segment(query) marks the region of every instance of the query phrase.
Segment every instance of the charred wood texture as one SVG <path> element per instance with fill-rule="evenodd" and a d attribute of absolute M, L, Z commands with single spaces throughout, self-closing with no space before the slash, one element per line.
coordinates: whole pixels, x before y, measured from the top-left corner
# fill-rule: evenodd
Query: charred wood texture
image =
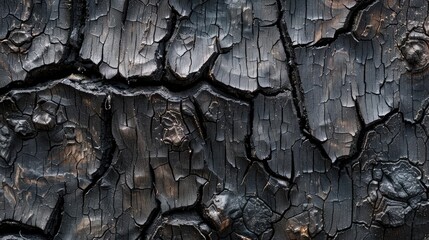
<path fill-rule="evenodd" d="M 429 3 L 422 0 L 112 0 L 0 0 L 0 239 L 375 239 L 429 239 L 429 234 L 429 33 Z"/>

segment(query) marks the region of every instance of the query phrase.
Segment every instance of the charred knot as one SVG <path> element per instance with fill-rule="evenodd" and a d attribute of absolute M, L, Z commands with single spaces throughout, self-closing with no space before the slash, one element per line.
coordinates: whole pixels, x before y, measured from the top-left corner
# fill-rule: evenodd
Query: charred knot
<path fill-rule="evenodd" d="M 161 121 L 162 125 L 164 126 L 164 130 L 163 141 L 172 145 L 175 147 L 178 147 L 183 146 L 187 139 L 187 134 L 185 125 L 182 119 L 181 113 L 177 111 L 173 110 L 169 110 L 162 116 Z"/>
<path fill-rule="evenodd" d="M 408 71 L 417 72 L 424 70 L 428 65 L 429 61 L 429 49 L 427 41 L 423 39 L 408 39 L 403 45 L 401 48 L 401 52 L 404 58 L 407 63 L 407 69 Z"/>

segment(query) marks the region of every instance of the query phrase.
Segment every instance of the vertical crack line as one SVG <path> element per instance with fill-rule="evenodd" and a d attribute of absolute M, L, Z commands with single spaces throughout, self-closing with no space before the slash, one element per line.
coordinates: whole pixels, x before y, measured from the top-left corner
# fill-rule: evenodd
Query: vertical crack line
<path fill-rule="evenodd" d="M 121 22 L 122 22 L 121 27 L 122 27 L 121 32 L 124 30 L 124 27 L 127 20 L 127 17 L 129 5 L 129 0 L 124 0 L 123 7 L 122 17 Z M 110 8 L 109 10 L 111 10 Z M 119 46 L 121 46 L 120 44 Z"/>
<path fill-rule="evenodd" d="M 44 232 L 46 234 L 53 238 L 58 232 L 60 228 L 64 211 L 64 192 L 59 192 L 59 197 L 52 213 L 46 225 Z"/>
<path fill-rule="evenodd" d="M 195 112 L 195 116 L 189 116 L 192 117 L 198 129 L 199 132 L 205 143 L 207 139 L 207 130 L 205 125 L 204 124 L 204 119 L 205 119 L 203 111 L 198 103 L 198 102 L 195 96 L 191 96 L 193 97 L 190 97 L 190 100 L 194 106 Z"/>
<path fill-rule="evenodd" d="M 72 0 L 71 3 L 72 14 L 71 15 L 71 27 L 69 35 L 69 43 L 71 48 L 70 50 L 71 54 L 66 54 L 66 56 L 70 56 L 68 58 L 69 61 L 74 61 L 79 58 L 79 53 L 83 40 L 83 33 L 82 31 L 85 25 L 85 21 L 88 16 L 88 10 L 86 0 Z"/>
<path fill-rule="evenodd" d="M 280 20 L 278 26 L 280 33 L 280 37 L 285 50 L 288 61 L 287 65 L 288 67 L 289 78 L 291 82 L 293 100 L 299 120 L 299 124 L 301 129 L 301 131 L 309 133 L 309 126 L 307 114 L 304 103 L 304 93 L 303 89 L 298 68 L 295 59 L 296 61 L 294 50 L 291 39 L 288 33 L 286 24 L 284 20 Z"/>
<path fill-rule="evenodd" d="M 291 90 L 293 99 L 293 103 L 295 108 L 301 133 L 305 137 L 317 148 L 322 156 L 327 159 L 331 159 L 322 145 L 322 142 L 311 134 L 307 111 L 305 107 L 305 96 L 299 71 L 296 61 L 296 58 L 293 44 L 288 32 L 286 22 L 282 18 L 284 11 L 282 5 L 281 0 L 277 0 L 277 4 L 281 10 L 281 14 L 279 16 L 278 26 L 280 33 L 280 38 L 284 47 L 288 62 L 287 63 L 289 77 L 291 84 Z"/>
<path fill-rule="evenodd" d="M 92 175 L 92 181 L 83 191 L 83 203 L 85 200 L 85 196 L 90 189 L 102 178 L 107 171 L 111 165 L 116 147 L 116 143 L 113 136 L 112 130 L 112 126 L 113 112 L 111 106 L 111 94 L 109 93 L 104 100 L 101 107 L 102 111 L 101 112 L 102 119 L 101 120 L 101 131 L 100 135 L 101 143 L 101 150 L 102 154 L 100 162 L 100 166 Z"/>
<path fill-rule="evenodd" d="M 178 14 L 173 8 L 170 12 L 171 19 L 167 22 L 167 31 L 168 33 L 163 37 L 159 43 L 158 49 L 156 50 L 155 55 L 156 60 L 158 68 L 160 69 L 160 78 L 164 77 L 166 73 L 166 65 L 168 49 L 170 40 L 174 35 L 175 31 L 177 28 L 177 19 Z"/>

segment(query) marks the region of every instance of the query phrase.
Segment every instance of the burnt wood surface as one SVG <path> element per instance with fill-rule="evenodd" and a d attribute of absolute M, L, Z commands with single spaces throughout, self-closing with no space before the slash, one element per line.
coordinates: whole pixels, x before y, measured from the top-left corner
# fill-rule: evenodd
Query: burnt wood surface
<path fill-rule="evenodd" d="M 429 16 L 428 1 L 422 0 L 0 0 L 0 239 L 358 239 L 429 239 Z"/>

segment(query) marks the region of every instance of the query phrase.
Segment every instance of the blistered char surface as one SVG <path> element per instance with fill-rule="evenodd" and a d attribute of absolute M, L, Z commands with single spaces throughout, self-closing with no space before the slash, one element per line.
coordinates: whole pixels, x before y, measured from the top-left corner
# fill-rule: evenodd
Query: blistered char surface
<path fill-rule="evenodd" d="M 16 1 L 0 0 L 0 180 L 0 239 L 426 239 L 429 235 L 428 171 L 429 105 L 429 31 L 428 2 L 420 0 L 346 0 L 342 1 L 254 0 L 66 0 Z"/>

